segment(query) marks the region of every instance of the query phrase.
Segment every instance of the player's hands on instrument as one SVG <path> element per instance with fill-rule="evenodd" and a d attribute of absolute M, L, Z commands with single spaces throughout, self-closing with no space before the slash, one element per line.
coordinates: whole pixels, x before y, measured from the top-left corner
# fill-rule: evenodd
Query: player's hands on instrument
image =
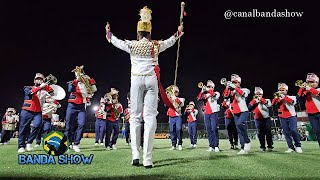
<path fill-rule="evenodd" d="M 49 84 L 45 83 L 42 83 L 40 86 L 40 88 L 43 88 Z"/>
<path fill-rule="evenodd" d="M 231 83 L 228 83 L 228 87 L 234 89 L 236 88 L 235 84 Z"/>
<path fill-rule="evenodd" d="M 305 89 L 308 90 L 312 89 L 311 88 L 310 86 L 306 85 Z"/>

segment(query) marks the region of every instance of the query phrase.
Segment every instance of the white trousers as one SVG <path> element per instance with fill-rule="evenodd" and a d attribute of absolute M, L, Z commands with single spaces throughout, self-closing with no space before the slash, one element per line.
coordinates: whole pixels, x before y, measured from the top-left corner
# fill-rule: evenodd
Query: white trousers
<path fill-rule="evenodd" d="M 131 100 L 130 115 L 130 130 L 131 140 L 132 156 L 132 160 L 136 159 L 140 159 L 141 128 L 142 114 L 143 111 L 144 127 L 144 133 L 143 156 L 143 165 L 146 166 L 153 165 L 152 158 L 152 153 L 154 137 L 157 125 L 156 119 L 158 102 L 157 103 L 158 95 L 158 86 L 157 79 L 156 75 L 150 76 L 137 76 L 131 75 L 131 81 L 130 96 Z"/>

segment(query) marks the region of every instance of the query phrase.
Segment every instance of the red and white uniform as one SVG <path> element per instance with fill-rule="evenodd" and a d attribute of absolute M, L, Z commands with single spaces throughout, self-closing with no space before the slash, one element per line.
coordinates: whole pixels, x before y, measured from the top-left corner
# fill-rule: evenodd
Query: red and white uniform
<path fill-rule="evenodd" d="M 302 88 L 300 88 L 298 92 L 298 96 L 302 97 L 306 97 L 306 101 L 305 105 L 306 107 L 306 111 L 308 114 L 312 114 L 319 113 L 320 111 L 320 98 L 319 94 L 320 92 L 320 88 L 314 89 L 316 88 L 310 88 L 310 90 L 306 90 Z"/>
<path fill-rule="evenodd" d="M 282 99 L 280 98 L 274 98 L 272 101 L 272 105 L 278 105 L 279 107 L 278 112 L 278 116 L 282 118 L 288 118 L 292 116 L 296 116 L 296 112 L 294 106 L 296 103 L 296 98 L 295 96 L 291 96 L 285 95 Z"/>
<path fill-rule="evenodd" d="M 27 86 L 24 88 L 25 94 L 24 102 L 23 105 L 22 109 L 34 112 L 40 112 L 42 111 L 42 107 L 45 102 L 45 99 L 48 95 L 48 93 L 52 93 L 53 91 L 53 89 L 49 86 L 48 85 L 42 88 L 39 86 Z"/>
<path fill-rule="evenodd" d="M 250 105 L 254 108 L 253 111 L 254 115 L 254 119 L 259 119 L 268 118 L 270 117 L 269 113 L 269 109 L 268 108 L 272 106 L 271 101 L 270 99 L 259 98 L 261 99 L 257 102 L 254 98 L 250 103 Z"/>
<path fill-rule="evenodd" d="M 111 104 L 113 103 L 106 103 L 106 110 L 107 114 L 106 119 L 109 121 L 115 122 L 119 118 L 121 113 L 123 112 L 123 108 L 121 104 L 119 103 Z"/>
<path fill-rule="evenodd" d="M 181 116 L 181 109 L 184 105 L 185 99 L 183 98 L 179 98 L 175 96 L 172 96 L 171 99 L 173 101 L 173 105 L 177 108 L 175 109 L 169 108 L 167 112 L 167 115 L 171 117 Z"/>
<path fill-rule="evenodd" d="M 100 119 L 104 119 L 104 121 L 107 117 L 107 112 L 105 111 L 106 109 L 105 110 L 105 105 L 102 105 L 102 107 L 101 105 L 95 113 L 96 118 Z"/>
<path fill-rule="evenodd" d="M 126 108 L 124 111 L 124 118 L 125 122 L 129 122 L 130 116 L 130 108 Z"/>
<path fill-rule="evenodd" d="M 188 113 L 187 120 L 188 122 L 192 122 L 197 120 L 196 115 L 197 117 L 198 111 L 198 110 L 193 108 L 191 109 L 186 109 L 186 113 Z"/>
<path fill-rule="evenodd" d="M 246 103 L 246 99 L 250 93 L 250 90 L 246 88 L 240 88 L 236 87 L 232 92 L 231 90 L 231 95 L 233 98 L 233 100 L 230 106 L 230 110 L 231 110 L 233 114 L 237 114 L 239 113 L 248 111 L 248 108 Z"/>
<path fill-rule="evenodd" d="M 222 105 L 225 109 L 225 113 L 224 111 L 225 118 L 229 118 L 227 119 L 233 118 L 233 115 L 230 109 L 230 99 L 224 99 L 223 103 L 222 101 Z"/>
<path fill-rule="evenodd" d="M 84 84 L 76 79 L 71 83 L 72 87 L 71 90 L 68 91 L 71 92 L 68 102 L 74 103 L 77 104 L 86 104 L 90 102 L 90 98 L 92 97 L 89 97 L 87 90 Z M 96 84 L 95 80 L 92 78 L 90 78 L 89 81 L 90 85 L 93 86 Z"/>
<path fill-rule="evenodd" d="M 205 100 L 205 104 L 203 108 L 204 110 L 204 114 L 211 114 L 220 111 L 220 106 L 217 102 L 220 96 L 220 93 L 216 91 L 212 90 L 214 89 L 210 89 L 207 91 L 201 91 L 197 97 L 198 100 Z"/>
<path fill-rule="evenodd" d="M 19 116 L 14 114 L 10 115 L 6 115 L 8 114 L 6 112 L 3 117 L 2 122 L 3 130 L 14 130 L 18 121 L 19 121 Z"/>

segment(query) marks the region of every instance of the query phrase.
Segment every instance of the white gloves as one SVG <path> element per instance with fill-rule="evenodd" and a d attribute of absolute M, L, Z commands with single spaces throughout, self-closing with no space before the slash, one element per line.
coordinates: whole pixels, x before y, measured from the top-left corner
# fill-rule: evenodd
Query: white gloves
<path fill-rule="evenodd" d="M 42 83 L 40 86 L 40 88 L 43 88 L 49 84 L 45 83 Z"/>
<path fill-rule="evenodd" d="M 310 86 L 305 86 L 307 87 L 304 89 L 309 90 L 312 88 Z"/>
<path fill-rule="evenodd" d="M 228 83 L 227 86 L 234 89 L 237 87 L 232 83 Z"/>

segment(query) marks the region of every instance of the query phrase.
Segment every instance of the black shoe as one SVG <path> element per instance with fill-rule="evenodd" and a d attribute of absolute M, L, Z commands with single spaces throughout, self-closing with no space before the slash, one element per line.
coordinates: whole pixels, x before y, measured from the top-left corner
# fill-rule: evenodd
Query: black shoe
<path fill-rule="evenodd" d="M 149 166 L 143 166 L 147 169 L 149 169 L 153 167 L 152 165 L 147 165 Z"/>
<path fill-rule="evenodd" d="M 234 146 L 232 144 L 230 149 L 234 149 Z"/>
<path fill-rule="evenodd" d="M 132 166 L 139 166 L 139 159 L 134 159 L 132 163 Z"/>

